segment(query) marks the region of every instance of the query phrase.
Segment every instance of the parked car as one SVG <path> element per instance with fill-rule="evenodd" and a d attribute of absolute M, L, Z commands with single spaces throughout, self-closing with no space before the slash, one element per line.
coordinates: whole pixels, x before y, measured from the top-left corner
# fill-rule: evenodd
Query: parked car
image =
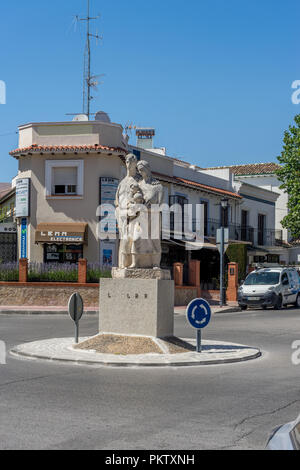
<path fill-rule="evenodd" d="M 271 435 L 268 441 L 267 446 L 267 450 L 300 450 L 300 415 L 297 420 L 286 424 L 275 429 Z"/>
<path fill-rule="evenodd" d="M 261 307 L 265 309 L 268 307 L 279 309 L 290 304 L 300 308 L 300 278 L 296 269 L 292 268 L 285 268 L 280 267 L 276 268 L 267 268 L 259 269 L 251 273 L 240 287 L 238 291 L 238 302 L 241 309 L 245 310 L 249 307 Z"/>

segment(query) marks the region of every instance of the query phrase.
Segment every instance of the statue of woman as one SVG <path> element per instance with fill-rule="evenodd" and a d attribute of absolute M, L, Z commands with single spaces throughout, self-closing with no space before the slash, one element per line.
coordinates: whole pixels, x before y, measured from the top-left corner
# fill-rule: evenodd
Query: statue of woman
<path fill-rule="evenodd" d="M 142 179 L 139 184 L 143 194 L 146 213 L 142 214 L 147 217 L 148 227 L 148 235 L 145 239 L 137 240 L 134 245 L 134 255 L 136 263 L 138 267 L 153 268 L 159 268 L 161 260 L 161 227 L 160 206 L 163 200 L 163 187 L 157 180 L 153 178 L 150 166 L 147 161 L 140 161 L 137 165 L 137 169 Z"/>
<path fill-rule="evenodd" d="M 148 162 L 144 161 L 137 162 L 136 158 L 133 154 L 129 154 L 126 158 L 127 175 L 121 182 L 118 188 L 116 196 L 116 216 L 118 221 L 120 237 L 119 254 L 119 268 L 159 268 L 161 260 L 161 238 L 160 207 L 163 197 L 163 188 L 161 184 L 152 177 L 150 166 Z"/>

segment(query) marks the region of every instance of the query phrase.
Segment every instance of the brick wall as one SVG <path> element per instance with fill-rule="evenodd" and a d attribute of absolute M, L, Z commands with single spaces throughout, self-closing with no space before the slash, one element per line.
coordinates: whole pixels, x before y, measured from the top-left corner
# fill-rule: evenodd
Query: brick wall
<path fill-rule="evenodd" d="M 98 308 L 99 302 L 99 285 L 95 284 L 88 285 L 52 283 L 40 283 L 36 284 L 32 283 L 23 284 L 17 283 L 0 283 L 0 306 L 55 306 L 63 306 L 67 307 L 69 298 L 74 292 L 78 292 L 82 296 L 85 306 Z"/>

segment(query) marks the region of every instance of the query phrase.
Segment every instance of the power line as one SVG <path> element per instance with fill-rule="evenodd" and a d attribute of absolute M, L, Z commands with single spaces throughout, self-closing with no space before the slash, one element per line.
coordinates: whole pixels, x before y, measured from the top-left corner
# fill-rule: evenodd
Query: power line
<path fill-rule="evenodd" d="M 14 131 L 16 132 L 4 133 L 6 134 L 0 134 L 0 137 L 4 137 L 12 135 L 14 135 L 18 134 L 18 131 Z"/>

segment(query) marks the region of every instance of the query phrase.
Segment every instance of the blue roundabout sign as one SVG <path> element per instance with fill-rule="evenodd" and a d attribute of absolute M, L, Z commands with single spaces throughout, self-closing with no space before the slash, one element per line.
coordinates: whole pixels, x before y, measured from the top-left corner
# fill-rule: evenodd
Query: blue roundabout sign
<path fill-rule="evenodd" d="M 206 300 L 202 299 L 195 299 L 187 306 L 187 318 L 191 326 L 196 329 L 202 329 L 206 327 L 209 323 L 211 319 L 211 308 L 209 304 Z"/>

